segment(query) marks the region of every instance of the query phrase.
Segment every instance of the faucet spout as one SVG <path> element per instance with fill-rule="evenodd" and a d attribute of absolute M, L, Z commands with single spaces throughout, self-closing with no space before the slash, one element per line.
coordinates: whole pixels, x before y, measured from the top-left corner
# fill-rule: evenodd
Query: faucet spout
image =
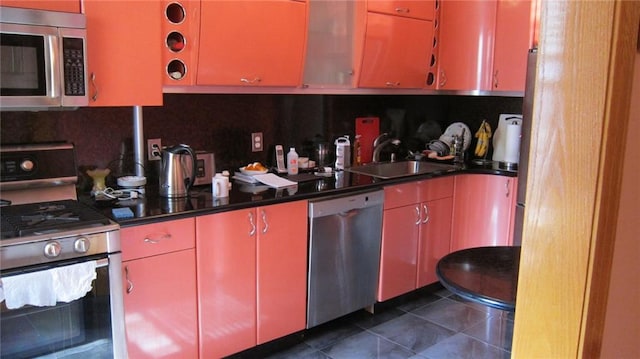
<path fill-rule="evenodd" d="M 386 146 L 390 144 L 396 145 L 396 146 L 400 144 L 402 142 L 398 139 L 395 139 L 391 138 L 393 139 L 388 139 L 375 145 L 372 157 L 372 162 L 379 162 L 380 160 L 380 154 L 384 148 Z"/>

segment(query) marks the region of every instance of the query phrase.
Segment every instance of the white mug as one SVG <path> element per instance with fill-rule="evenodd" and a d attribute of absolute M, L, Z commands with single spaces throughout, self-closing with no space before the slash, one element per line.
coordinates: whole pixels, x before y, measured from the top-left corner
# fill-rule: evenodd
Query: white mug
<path fill-rule="evenodd" d="M 213 197 L 229 197 L 229 178 L 225 176 L 218 172 L 212 180 L 212 191 Z"/>

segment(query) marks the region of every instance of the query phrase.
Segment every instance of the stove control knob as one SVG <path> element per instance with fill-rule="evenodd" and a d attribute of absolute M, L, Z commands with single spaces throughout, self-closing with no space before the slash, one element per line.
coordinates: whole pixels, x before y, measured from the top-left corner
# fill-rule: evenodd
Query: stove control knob
<path fill-rule="evenodd" d="M 27 172 L 28 172 L 32 171 L 34 167 L 34 163 L 29 159 L 24 159 L 20 164 L 21 169 Z"/>
<path fill-rule="evenodd" d="M 48 258 L 54 258 L 60 255 L 61 250 L 61 246 L 59 242 L 55 241 L 54 241 L 47 243 L 44 248 L 44 255 Z"/>
<path fill-rule="evenodd" d="M 90 241 L 85 237 L 81 237 L 77 239 L 76 239 L 74 243 L 74 251 L 78 253 L 87 253 L 90 247 Z"/>

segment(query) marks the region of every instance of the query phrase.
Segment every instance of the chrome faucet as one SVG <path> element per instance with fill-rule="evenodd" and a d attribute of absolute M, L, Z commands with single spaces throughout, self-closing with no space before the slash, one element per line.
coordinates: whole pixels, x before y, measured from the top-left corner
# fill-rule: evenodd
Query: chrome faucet
<path fill-rule="evenodd" d="M 374 150 L 373 148 L 372 162 L 379 162 L 380 154 L 384 147 L 389 144 L 398 145 L 402 142 L 398 139 L 392 138 L 385 139 L 387 140 L 381 141 L 385 138 L 388 137 L 388 133 L 383 133 L 374 140 L 373 144 Z M 392 162 L 395 158 L 395 156 L 392 156 Z"/>

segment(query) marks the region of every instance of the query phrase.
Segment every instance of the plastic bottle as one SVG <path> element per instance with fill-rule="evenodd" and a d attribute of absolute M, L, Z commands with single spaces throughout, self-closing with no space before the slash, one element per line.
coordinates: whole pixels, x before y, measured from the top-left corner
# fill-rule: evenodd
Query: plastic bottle
<path fill-rule="evenodd" d="M 350 157 L 350 144 L 348 135 L 346 135 L 336 139 L 334 144 L 336 145 L 336 153 L 335 170 L 342 170 L 345 168 L 350 167 L 351 163 Z"/>
<path fill-rule="evenodd" d="M 298 155 L 294 147 L 291 147 L 290 150 L 287 155 L 287 173 L 290 175 L 294 175 L 298 174 Z"/>

